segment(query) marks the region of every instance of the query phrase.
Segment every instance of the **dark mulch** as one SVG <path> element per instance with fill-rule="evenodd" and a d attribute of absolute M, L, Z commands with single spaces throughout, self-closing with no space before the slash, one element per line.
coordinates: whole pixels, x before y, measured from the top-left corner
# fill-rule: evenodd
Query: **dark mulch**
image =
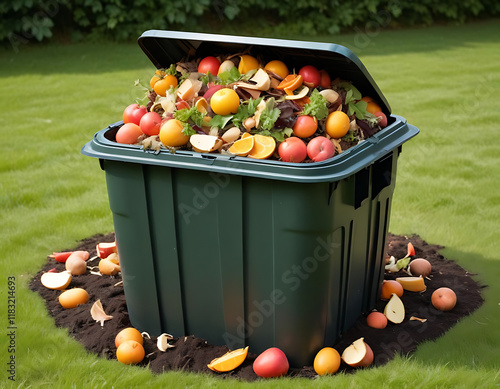
<path fill-rule="evenodd" d="M 406 311 L 405 321 L 398 325 L 390 324 L 383 330 L 373 329 L 367 326 L 364 317 L 359 318 L 355 326 L 344 334 L 342 338 L 334 347 L 341 353 L 351 343 L 362 336 L 373 350 L 375 357 L 373 366 L 380 366 L 391 360 L 396 354 L 405 355 L 413 353 L 420 343 L 438 338 L 465 316 L 469 315 L 482 304 L 481 290 L 484 286 L 478 284 L 469 273 L 451 260 L 445 258 L 438 252 L 444 247 L 428 244 L 418 236 L 397 236 L 389 234 L 387 238 L 387 253 L 398 258 L 405 257 L 408 241 L 414 245 L 417 257 L 425 258 L 431 262 L 433 269 L 427 283 L 427 290 L 422 293 L 405 292 L 402 298 Z M 119 275 L 113 277 L 92 275 L 88 272 L 84 275 L 73 277 L 70 287 L 83 287 L 90 295 L 89 303 L 72 309 L 63 309 L 57 299 L 61 292 L 47 289 L 40 282 L 41 274 L 51 269 L 64 270 L 64 266 L 49 257 L 46 263 L 30 282 L 30 288 L 41 296 L 45 300 L 48 311 L 54 318 L 56 326 L 68 329 L 70 335 L 83 344 L 87 350 L 105 358 L 114 359 L 116 350 L 113 339 L 122 328 L 131 326 L 122 287 L 114 285 L 122 279 Z M 156 373 L 171 370 L 184 370 L 217 375 L 207 368 L 207 364 L 213 359 L 227 352 L 227 346 L 214 346 L 194 335 L 177 338 L 171 341 L 175 347 L 163 353 L 156 348 L 156 338 L 144 341 L 146 357 L 141 364 L 147 366 Z M 430 300 L 433 291 L 444 285 L 453 289 L 457 295 L 458 301 L 454 309 L 448 312 L 441 312 L 432 307 Z M 249 354 L 248 358 L 240 367 L 229 373 L 217 374 L 221 377 L 233 377 L 250 381 L 258 378 L 252 370 L 252 364 L 257 355 Z M 112 315 L 113 319 L 106 321 L 103 327 L 91 318 L 88 308 L 99 298 L 107 314 Z M 114 234 L 95 236 L 84 240 L 74 249 L 87 250 L 94 256 L 96 243 L 114 241 Z M 315 378 L 315 373 L 311 365 L 298 369 L 291 369 L 286 376 Z M 375 309 L 383 312 L 386 301 L 378 300 Z M 412 316 L 428 319 L 425 323 L 407 320 Z M 405 274 L 386 273 L 385 279 L 391 279 Z M 348 372 L 353 370 L 342 363 L 341 370 Z M 89 262 L 89 266 L 98 265 L 98 260 Z"/>

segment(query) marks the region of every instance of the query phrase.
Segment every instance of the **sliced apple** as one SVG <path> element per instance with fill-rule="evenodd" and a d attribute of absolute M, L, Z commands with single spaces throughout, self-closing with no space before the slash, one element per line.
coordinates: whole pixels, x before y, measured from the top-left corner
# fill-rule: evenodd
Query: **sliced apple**
<path fill-rule="evenodd" d="M 391 323 L 399 324 L 404 321 L 405 315 L 405 308 L 403 303 L 399 297 L 393 292 L 392 296 L 386 305 L 384 310 L 384 314 Z"/>
<path fill-rule="evenodd" d="M 111 243 L 104 242 L 98 243 L 96 247 L 97 256 L 102 259 L 107 258 L 110 254 L 118 252 L 117 251 L 116 241 L 114 242 L 109 242 Z"/>
<path fill-rule="evenodd" d="M 217 150 L 222 146 L 223 142 L 218 136 L 210 135 L 195 134 L 190 137 L 190 142 L 194 150 L 198 152 L 207 153 Z"/>
<path fill-rule="evenodd" d="M 400 277 L 396 278 L 396 281 L 400 283 L 403 287 L 404 290 L 415 292 L 422 292 L 426 290 L 426 287 L 425 282 L 423 277 L 419 276 L 420 277 Z"/>
<path fill-rule="evenodd" d="M 320 92 L 320 94 L 330 103 L 335 103 L 339 98 L 339 94 L 335 91 L 332 89 L 325 89 Z"/>
<path fill-rule="evenodd" d="M 341 357 L 344 362 L 348 365 L 352 367 L 366 367 L 370 365 L 374 360 L 374 356 L 373 352 L 371 348 L 364 340 L 364 338 L 360 338 L 355 341 L 349 346 L 345 349 Z"/>
<path fill-rule="evenodd" d="M 249 82 L 239 82 L 236 84 L 238 87 L 242 87 L 246 89 L 252 89 L 260 91 L 265 91 L 269 89 L 271 85 L 271 80 L 267 72 L 263 68 L 259 68 L 252 78 L 250 78 Z"/>
<path fill-rule="evenodd" d="M 63 290 L 70 284 L 72 276 L 69 271 L 64 271 L 58 273 L 52 272 L 48 272 L 44 273 L 41 277 L 41 281 L 42 285 L 49 289 L 58 290 Z"/>

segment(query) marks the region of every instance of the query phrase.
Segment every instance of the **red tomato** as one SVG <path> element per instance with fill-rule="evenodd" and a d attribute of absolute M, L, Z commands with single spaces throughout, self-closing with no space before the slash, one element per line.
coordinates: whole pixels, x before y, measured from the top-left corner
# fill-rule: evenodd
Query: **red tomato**
<path fill-rule="evenodd" d="M 318 125 L 316 117 L 305 115 L 299 115 L 297 119 L 292 128 L 294 133 L 298 137 L 303 138 L 307 138 L 311 136 L 316 132 Z"/>
<path fill-rule="evenodd" d="M 307 147 L 305 143 L 300 139 L 296 137 L 290 137 L 280 144 L 278 149 L 279 155 L 282 160 L 286 162 L 292 162 L 299 163 L 303 161 L 307 156 Z"/>
<path fill-rule="evenodd" d="M 139 125 L 141 117 L 148 112 L 145 106 L 140 106 L 137 104 L 131 104 L 124 110 L 123 115 L 123 122 L 126 123 L 133 123 L 137 125 Z"/>
<path fill-rule="evenodd" d="M 217 75 L 221 63 L 218 59 L 212 56 L 207 56 L 201 60 L 198 66 L 198 72 L 207 74 L 209 72 L 213 75 Z"/>
<path fill-rule="evenodd" d="M 159 133 L 162 120 L 161 116 L 156 112 L 148 112 L 141 118 L 139 126 L 144 134 L 151 136 L 158 135 Z"/>
<path fill-rule="evenodd" d="M 266 378 L 275 377 L 279 377 L 285 375 L 288 371 L 289 367 L 289 363 L 285 354 L 278 348 L 274 347 L 266 350 L 259 355 L 255 360 L 253 364 L 253 369 L 256 374 L 260 377 Z"/>
<path fill-rule="evenodd" d="M 115 136 L 116 142 L 126 144 L 135 144 L 140 136 L 144 134 L 138 124 L 130 123 L 126 123 L 121 127 L 120 127 Z"/>
<path fill-rule="evenodd" d="M 318 69 L 315 67 L 311 65 L 306 65 L 300 69 L 298 74 L 302 76 L 304 84 L 312 88 L 315 88 L 319 86 L 321 81 L 321 75 Z"/>
<path fill-rule="evenodd" d="M 323 136 L 319 136 L 314 138 L 308 143 L 307 147 L 307 151 L 309 158 L 315 162 L 319 162 L 325 160 L 334 156 L 335 152 L 335 147 L 332 142 Z"/>
<path fill-rule="evenodd" d="M 325 89 L 327 89 L 331 88 L 331 79 L 329 75 L 325 70 L 321 70 L 320 73 L 321 77 L 320 82 L 320 86 Z"/>

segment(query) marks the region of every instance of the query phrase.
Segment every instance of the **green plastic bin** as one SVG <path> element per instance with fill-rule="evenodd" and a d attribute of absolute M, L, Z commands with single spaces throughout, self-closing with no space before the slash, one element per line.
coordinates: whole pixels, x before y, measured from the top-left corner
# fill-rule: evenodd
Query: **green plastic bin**
<path fill-rule="evenodd" d="M 168 332 L 175 336 L 194 335 L 217 345 L 226 344 L 231 349 L 249 346 L 252 353 L 259 353 L 270 347 L 279 347 L 285 352 L 292 366 L 311 365 L 315 355 L 322 347 L 334 345 L 362 314 L 371 310 L 378 297 L 384 270 L 385 246 L 398 159 L 403 144 L 419 132 L 398 115 L 391 115 L 388 103 L 358 58 L 345 47 L 322 43 L 163 31 L 147 31 L 139 39 L 140 46 L 157 67 L 165 67 L 188 54 L 197 56 L 241 52 L 249 46 L 269 59 L 280 59 L 297 64 L 313 64 L 353 83 L 365 95 L 377 96 L 389 118 L 389 125 L 374 136 L 337 156 L 323 162 L 298 164 L 186 151 L 153 153 L 141 150 L 139 146 L 119 144 L 112 140 L 122 122 L 115 123 L 97 133 L 82 149 L 82 154 L 98 158 L 106 176 L 110 207 L 112 212 L 129 316 L 133 326 L 152 335 Z"/>

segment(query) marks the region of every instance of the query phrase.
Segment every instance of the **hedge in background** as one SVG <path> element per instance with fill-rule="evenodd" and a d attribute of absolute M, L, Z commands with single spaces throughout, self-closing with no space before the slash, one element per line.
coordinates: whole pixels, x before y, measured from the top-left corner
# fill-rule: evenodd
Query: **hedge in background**
<path fill-rule="evenodd" d="M 310 36 L 343 32 L 362 26 L 382 28 L 413 25 L 427 25 L 437 22 L 463 22 L 471 18 L 500 16 L 500 3 L 496 0 L 442 0 L 438 2 L 431 0 L 359 0 L 333 1 L 315 0 L 247 0 L 243 2 L 234 0 L 185 0 L 179 1 L 157 0 L 12 0 L 0 3 L 0 40 L 15 48 L 24 43 L 35 41 L 50 40 L 54 35 L 72 40 L 84 39 L 102 39 L 129 40 L 137 38 L 143 31 L 150 29 L 165 29 L 249 34 L 254 35 L 279 35 L 302 34 Z"/>

